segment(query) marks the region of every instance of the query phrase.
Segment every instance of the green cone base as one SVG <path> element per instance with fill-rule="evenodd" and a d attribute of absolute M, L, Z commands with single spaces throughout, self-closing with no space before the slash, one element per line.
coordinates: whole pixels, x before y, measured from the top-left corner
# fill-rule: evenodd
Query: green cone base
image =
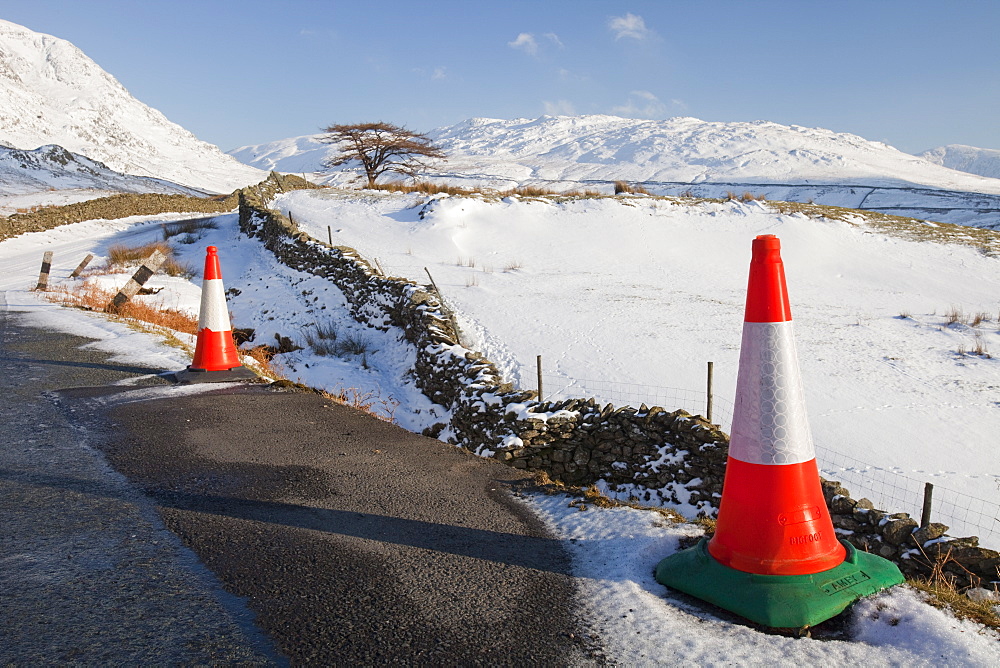
<path fill-rule="evenodd" d="M 846 559 L 835 568 L 810 575 L 781 576 L 752 574 L 732 569 L 717 562 L 707 550 L 708 539 L 703 538 L 696 546 L 676 553 L 662 560 L 655 569 L 655 578 L 659 583 L 701 599 L 764 626 L 775 628 L 800 628 L 813 626 L 837 615 L 857 599 L 904 582 L 904 578 L 896 565 L 878 556 L 858 551 L 846 541 L 841 541 L 847 551 Z"/>

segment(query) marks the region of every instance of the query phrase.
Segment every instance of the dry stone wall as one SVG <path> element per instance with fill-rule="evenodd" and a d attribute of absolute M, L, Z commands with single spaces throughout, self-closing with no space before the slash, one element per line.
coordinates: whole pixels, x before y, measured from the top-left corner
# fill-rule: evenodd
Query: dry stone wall
<path fill-rule="evenodd" d="M 100 219 L 115 219 L 138 215 L 153 215 L 171 212 L 221 213 L 231 211 L 237 207 L 237 192 L 226 197 L 214 198 L 203 198 L 180 195 L 156 194 L 121 194 L 55 207 L 48 207 L 29 213 L 17 213 L 5 218 L 0 218 L 0 240 L 31 232 L 40 231 L 71 223 Z"/>

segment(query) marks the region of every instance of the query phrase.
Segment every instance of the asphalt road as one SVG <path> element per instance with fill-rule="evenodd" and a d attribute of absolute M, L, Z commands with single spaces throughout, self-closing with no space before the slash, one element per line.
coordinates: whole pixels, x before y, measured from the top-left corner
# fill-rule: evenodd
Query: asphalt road
<path fill-rule="evenodd" d="M 148 376 L 151 370 L 109 363 L 104 354 L 77 348 L 87 340 L 17 326 L 21 316 L 0 309 L 0 634 L 0 665 L 27 666 L 66 665 L 183 665 L 229 663 L 271 665 L 283 661 L 272 644 L 257 631 L 245 604 L 223 590 L 216 578 L 165 528 L 152 503 L 109 466 L 77 422 L 74 406 L 59 401 L 55 391 L 77 385 L 99 385 L 136 378 L 140 385 L 162 386 L 163 380 Z"/>
<path fill-rule="evenodd" d="M 148 369 L 118 368 L 102 360 L 77 358 L 79 340 L 17 327 L 16 315 L 0 313 L 1 414 L 12 429 L 0 456 L 0 509 L 19 518 L 0 532 L 0 596 L 0 662 L 21 665 L 44 663 L 235 663 L 351 665 L 590 665 L 603 663 L 595 640 L 583 634 L 574 613 L 574 584 L 562 546 L 512 495 L 526 481 L 519 472 L 374 419 L 311 393 L 281 391 L 262 386 L 227 386 L 201 394 L 181 394 L 154 376 L 140 381 L 150 389 L 107 385 L 117 379 L 150 374 Z M 64 518 L 54 542 L 30 537 L 49 533 L 53 516 Z M 82 600 L 94 595 L 116 601 L 111 612 Z M 45 586 L 35 586 L 29 578 L 44 570 Z M 76 566 L 75 553 L 85 554 L 89 570 Z M 80 632 L 65 624 L 83 616 Z"/>

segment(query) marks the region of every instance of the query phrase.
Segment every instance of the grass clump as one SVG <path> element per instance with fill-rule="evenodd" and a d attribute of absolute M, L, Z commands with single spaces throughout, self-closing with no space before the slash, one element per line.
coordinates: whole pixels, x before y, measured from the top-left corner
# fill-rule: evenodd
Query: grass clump
<path fill-rule="evenodd" d="M 950 610 L 958 619 L 968 619 L 987 627 L 1000 630 L 1000 615 L 997 611 L 998 599 L 973 600 L 956 585 L 956 578 L 946 570 L 950 565 L 969 572 L 953 558 L 950 550 L 936 556 L 931 564 L 931 572 L 926 577 L 907 579 L 907 584 L 924 593 L 926 602 L 935 607 Z M 991 590 L 996 592 L 998 588 L 994 585 Z"/>
<path fill-rule="evenodd" d="M 366 186 L 367 189 L 371 189 L 390 192 L 407 193 L 418 193 L 430 195 L 439 194 L 472 196 L 479 192 L 475 190 L 446 184 L 436 184 L 428 182 L 416 182 L 411 184 L 397 183 L 375 184 L 372 186 Z"/>
<path fill-rule="evenodd" d="M 317 323 L 304 331 L 303 336 L 305 342 L 317 355 L 342 357 L 347 356 L 364 356 L 363 364 L 367 367 L 367 353 L 373 352 L 370 340 L 362 334 L 356 333 L 341 335 L 335 322 L 328 321 L 323 323 Z"/>
<path fill-rule="evenodd" d="M 380 393 L 373 391 L 364 392 L 357 388 L 338 388 L 331 392 L 323 391 L 319 392 L 322 396 L 337 404 L 348 406 L 366 413 L 380 420 L 390 423 L 395 423 L 394 414 L 400 403 L 390 396 L 382 397 Z"/>
<path fill-rule="evenodd" d="M 624 194 L 639 194 L 650 195 L 649 191 L 639 185 L 631 185 L 625 181 L 614 181 L 614 191 L 615 195 Z"/>
<path fill-rule="evenodd" d="M 158 270 L 170 276 L 178 277 L 190 280 L 196 276 L 196 271 L 190 265 L 178 262 L 173 256 L 174 252 L 173 247 L 167 242 L 154 242 L 140 246 L 128 246 L 121 244 L 116 244 L 109 247 L 106 264 L 90 273 L 111 273 L 121 271 L 140 264 L 158 250 L 167 258 Z"/>
<path fill-rule="evenodd" d="M 338 331 L 335 323 L 331 321 L 324 323 L 317 323 L 310 328 L 305 330 L 303 334 L 306 343 L 317 355 L 324 356 L 334 356 L 339 354 L 339 350 L 337 342 L 338 336 Z"/>
<path fill-rule="evenodd" d="M 194 243 L 203 237 L 206 230 L 217 229 L 218 225 L 214 218 L 203 218 L 199 219 L 193 219 L 170 223 L 164 223 L 161 225 L 163 238 L 164 242 L 174 237 L 178 237 L 177 242 L 184 244 L 190 244 Z"/>

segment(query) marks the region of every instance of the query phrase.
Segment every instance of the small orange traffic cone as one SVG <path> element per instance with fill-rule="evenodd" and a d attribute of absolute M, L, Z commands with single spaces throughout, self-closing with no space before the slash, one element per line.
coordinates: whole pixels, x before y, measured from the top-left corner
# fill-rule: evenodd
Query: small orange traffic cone
<path fill-rule="evenodd" d="M 175 375 L 180 382 L 215 382 L 253 378 L 254 374 L 242 366 L 234 340 L 226 302 L 217 247 L 208 245 L 204 272 L 196 347 L 192 363 L 186 370 Z"/>
<path fill-rule="evenodd" d="M 655 580 L 767 626 L 782 628 L 806 628 L 835 616 L 858 598 L 904 581 L 899 569 L 889 561 L 857 550 L 849 543 L 838 541 L 822 492 L 809 425 L 806 416 L 779 240 L 773 235 L 762 235 L 753 240 L 732 433 L 715 535 L 710 540 L 666 557 L 656 566 Z"/>

